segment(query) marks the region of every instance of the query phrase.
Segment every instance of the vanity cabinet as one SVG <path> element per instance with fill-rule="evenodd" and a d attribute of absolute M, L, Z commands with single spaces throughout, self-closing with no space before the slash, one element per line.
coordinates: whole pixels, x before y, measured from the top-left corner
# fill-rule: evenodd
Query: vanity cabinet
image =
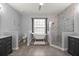
<path fill-rule="evenodd" d="M 74 56 L 79 56 L 79 38 L 69 36 L 68 39 L 68 53 L 69 53 Z"/>
<path fill-rule="evenodd" d="M 12 36 L 7 37 L 1 38 L 0 39 L 0 56 L 6 56 L 12 52 Z"/>

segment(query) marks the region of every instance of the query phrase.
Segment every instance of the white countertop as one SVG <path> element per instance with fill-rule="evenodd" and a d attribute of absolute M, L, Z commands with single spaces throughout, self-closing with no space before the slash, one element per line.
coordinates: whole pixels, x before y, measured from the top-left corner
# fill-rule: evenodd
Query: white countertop
<path fill-rule="evenodd" d="M 0 35 L 0 39 L 3 38 L 11 36 L 12 35 Z"/>
<path fill-rule="evenodd" d="M 79 35 L 69 35 L 69 36 L 77 38 L 79 38 Z"/>

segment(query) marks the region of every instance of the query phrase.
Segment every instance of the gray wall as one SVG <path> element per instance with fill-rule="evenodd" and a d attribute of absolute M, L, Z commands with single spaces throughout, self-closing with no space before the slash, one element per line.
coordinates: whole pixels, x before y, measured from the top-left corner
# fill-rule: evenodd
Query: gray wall
<path fill-rule="evenodd" d="M 79 33 L 79 3 L 75 3 L 77 4 L 74 4 L 74 32 Z"/>
<path fill-rule="evenodd" d="M 12 47 L 14 48 L 18 48 L 18 33 L 20 33 L 20 22 L 18 21 L 22 18 L 20 18 L 21 16 L 18 12 L 7 4 L 3 4 L 2 2 L 1 6 L 2 4 L 2 9 L 4 10 L 0 11 L 0 34 L 11 34 L 13 36 L 12 43 Z"/>
<path fill-rule="evenodd" d="M 29 38 L 30 33 L 32 33 L 32 18 L 37 18 L 35 17 L 42 18 L 48 18 L 48 22 L 47 25 L 48 23 L 48 28 L 49 36 L 50 36 L 49 40 L 51 43 L 52 37 L 52 32 L 55 32 L 53 34 L 57 33 L 56 32 L 57 27 L 56 29 L 54 25 L 54 28 L 53 29 L 49 27 L 49 21 L 50 22 L 52 22 L 53 23 L 53 21 L 55 26 L 57 22 L 56 21 L 55 17 L 51 15 L 47 15 L 39 14 L 29 14 L 23 13 L 22 16 L 22 25 L 21 23 L 22 33 L 25 35 L 27 35 L 25 36 Z M 30 43 L 31 40 L 32 39 L 28 39 Z M 52 25 L 53 24 L 50 25 L 51 27 Z M 56 37 L 56 36 L 55 35 L 55 37 Z"/>

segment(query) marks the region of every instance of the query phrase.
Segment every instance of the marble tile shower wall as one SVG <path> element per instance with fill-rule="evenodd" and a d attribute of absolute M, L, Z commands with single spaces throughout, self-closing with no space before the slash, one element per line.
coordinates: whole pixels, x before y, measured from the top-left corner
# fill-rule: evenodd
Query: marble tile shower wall
<path fill-rule="evenodd" d="M 74 30 L 74 7 L 75 6 L 71 5 L 69 7 L 64 10 L 64 11 L 57 15 L 58 21 L 58 37 L 55 43 L 53 40 L 52 43 L 54 43 L 54 44 L 59 46 L 62 47 L 62 32 L 73 32 Z"/>
<path fill-rule="evenodd" d="M 58 26 L 60 30 L 58 31 L 65 32 L 73 32 L 74 30 L 74 6 L 72 5 L 70 6 L 60 14 L 58 15 L 59 25 L 60 26 Z"/>

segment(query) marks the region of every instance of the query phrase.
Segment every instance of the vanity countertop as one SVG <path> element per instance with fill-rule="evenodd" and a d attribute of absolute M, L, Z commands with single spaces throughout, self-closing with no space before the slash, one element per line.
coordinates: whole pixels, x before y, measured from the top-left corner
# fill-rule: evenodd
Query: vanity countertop
<path fill-rule="evenodd" d="M 3 38 L 11 36 L 12 35 L 0 35 L 0 39 Z"/>
<path fill-rule="evenodd" d="M 70 37 L 79 38 L 79 35 L 69 35 Z"/>

